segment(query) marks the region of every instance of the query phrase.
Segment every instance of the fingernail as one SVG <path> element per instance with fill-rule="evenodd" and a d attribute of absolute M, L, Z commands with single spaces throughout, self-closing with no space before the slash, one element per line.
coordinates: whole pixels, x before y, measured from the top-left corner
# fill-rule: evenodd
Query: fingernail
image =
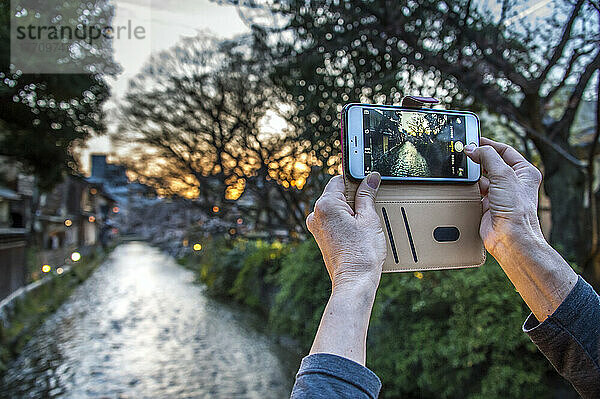
<path fill-rule="evenodd" d="M 469 144 L 464 147 L 464 151 L 470 153 L 474 151 L 476 147 L 474 144 Z"/>
<path fill-rule="evenodd" d="M 380 174 L 377 172 L 371 172 L 367 178 L 367 185 L 373 189 L 377 189 L 378 188 L 380 184 L 381 178 Z"/>

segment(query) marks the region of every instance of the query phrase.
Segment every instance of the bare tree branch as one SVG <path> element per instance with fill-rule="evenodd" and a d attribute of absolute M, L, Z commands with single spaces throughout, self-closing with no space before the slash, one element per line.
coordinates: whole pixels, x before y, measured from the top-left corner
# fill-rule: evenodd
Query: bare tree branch
<path fill-rule="evenodd" d="M 568 135 L 569 133 L 568 129 L 572 124 L 582 98 L 583 93 L 595 71 L 600 68 L 600 51 L 598 51 L 596 55 L 585 68 L 575 88 L 568 101 L 564 112 L 560 120 L 552 125 L 551 130 L 550 137 L 553 137 L 557 135 Z"/>
<path fill-rule="evenodd" d="M 576 63 L 579 58 L 589 54 L 594 50 L 594 46 L 586 50 L 582 50 L 578 49 L 574 51 L 568 62 L 562 78 L 560 82 L 551 89 L 547 95 L 543 98 L 543 104 L 547 104 L 564 86 L 567 80 L 571 75 L 572 70 Z"/>
<path fill-rule="evenodd" d="M 583 162 L 573 155 L 571 154 L 561 146 L 553 141 L 548 137 L 546 135 L 542 134 L 531 127 L 523 124 L 523 122 L 516 119 L 511 115 L 505 115 L 512 120 L 524 129 L 528 137 L 531 138 L 534 143 L 542 144 L 550 148 L 562 157 L 567 161 L 573 165 L 579 168 L 587 168 L 587 163 Z"/>
<path fill-rule="evenodd" d="M 133 88 L 127 96 L 122 121 L 123 130 L 131 132 L 121 139 L 136 144 L 140 152 L 128 160 L 128 166 L 142 179 L 156 186 L 163 194 L 197 198 L 209 213 L 214 205 L 221 207 L 220 218 L 227 218 L 235 205 L 235 200 L 243 191 L 256 205 L 253 210 L 261 227 L 278 226 L 302 231 L 304 227 L 301 221 L 303 203 L 308 200 L 295 188 L 297 178 L 302 186 L 307 177 L 305 172 L 296 172 L 292 162 L 304 148 L 283 134 L 268 134 L 263 131 L 263 124 L 269 112 L 285 105 L 286 101 L 281 91 L 271 83 L 268 76 L 269 68 L 260 58 L 246 56 L 250 50 L 230 42 L 220 42 L 200 37 L 196 41 L 186 40 L 175 48 L 160 55 L 159 59 L 134 81 Z"/>
<path fill-rule="evenodd" d="M 573 26 L 582 7 L 585 1 L 583 0 L 578 0 L 569 18 L 562 34 L 561 38 L 545 68 L 536 79 L 533 84 L 536 90 L 537 91 L 546 79 L 549 72 L 556 64 L 562 56 L 565 48 L 570 39 Z"/>

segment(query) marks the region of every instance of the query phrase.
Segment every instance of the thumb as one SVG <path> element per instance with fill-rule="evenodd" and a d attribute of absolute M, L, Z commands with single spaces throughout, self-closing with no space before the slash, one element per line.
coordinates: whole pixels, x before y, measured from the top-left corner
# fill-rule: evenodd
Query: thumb
<path fill-rule="evenodd" d="M 485 145 L 478 147 L 476 147 L 470 144 L 465 147 L 463 152 L 476 163 L 480 164 L 487 172 L 490 179 L 493 180 L 498 177 L 514 175 L 514 171 L 506 163 L 495 149 L 489 145 Z"/>
<path fill-rule="evenodd" d="M 358 188 L 355 195 L 355 214 L 367 214 L 371 213 L 376 216 L 375 205 L 375 200 L 381 180 L 381 175 L 377 172 L 371 172 L 361 183 Z"/>

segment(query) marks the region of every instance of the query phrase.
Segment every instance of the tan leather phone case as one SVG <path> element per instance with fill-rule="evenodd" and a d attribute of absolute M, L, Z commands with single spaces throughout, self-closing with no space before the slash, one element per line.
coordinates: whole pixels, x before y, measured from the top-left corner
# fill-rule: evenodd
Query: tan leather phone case
<path fill-rule="evenodd" d="M 383 272 L 414 271 L 448 269 L 480 266 L 485 262 L 486 252 L 479 234 L 479 228 L 482 212 L 481 197 L 478 184 L 444 184 L 396 182 L 392 183 L 382 182 L 376 200 L 376 209 L 380 216 L 387 240 L 387 257 L 383 266 Z M 345 193 L 348 202 L 353 208 L 356 189 L 360 183 L 348 176 L 346 162 L 348 153 L 344 147 L 344 167 Z M 437 103 L 435 99 L 416 97 L 404 97 L 403 106 L 421 107 L 426 103 Z"/>

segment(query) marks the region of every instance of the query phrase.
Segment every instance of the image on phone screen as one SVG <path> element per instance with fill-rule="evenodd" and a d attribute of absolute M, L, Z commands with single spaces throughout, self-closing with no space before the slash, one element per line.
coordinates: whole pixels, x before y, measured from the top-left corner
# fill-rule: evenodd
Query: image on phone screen
<path fill-rule="evenodd" d="M 382 176 L 399 177 L 419 177 L 430 178 L 434 177 L 463 179 L 467 177 L 467 158 L 463 151 L 466 141 L 466 125 L 464 116 L 447 114 L 368 108 L 363 108 L 364 175 L 377 170 Z"/>

